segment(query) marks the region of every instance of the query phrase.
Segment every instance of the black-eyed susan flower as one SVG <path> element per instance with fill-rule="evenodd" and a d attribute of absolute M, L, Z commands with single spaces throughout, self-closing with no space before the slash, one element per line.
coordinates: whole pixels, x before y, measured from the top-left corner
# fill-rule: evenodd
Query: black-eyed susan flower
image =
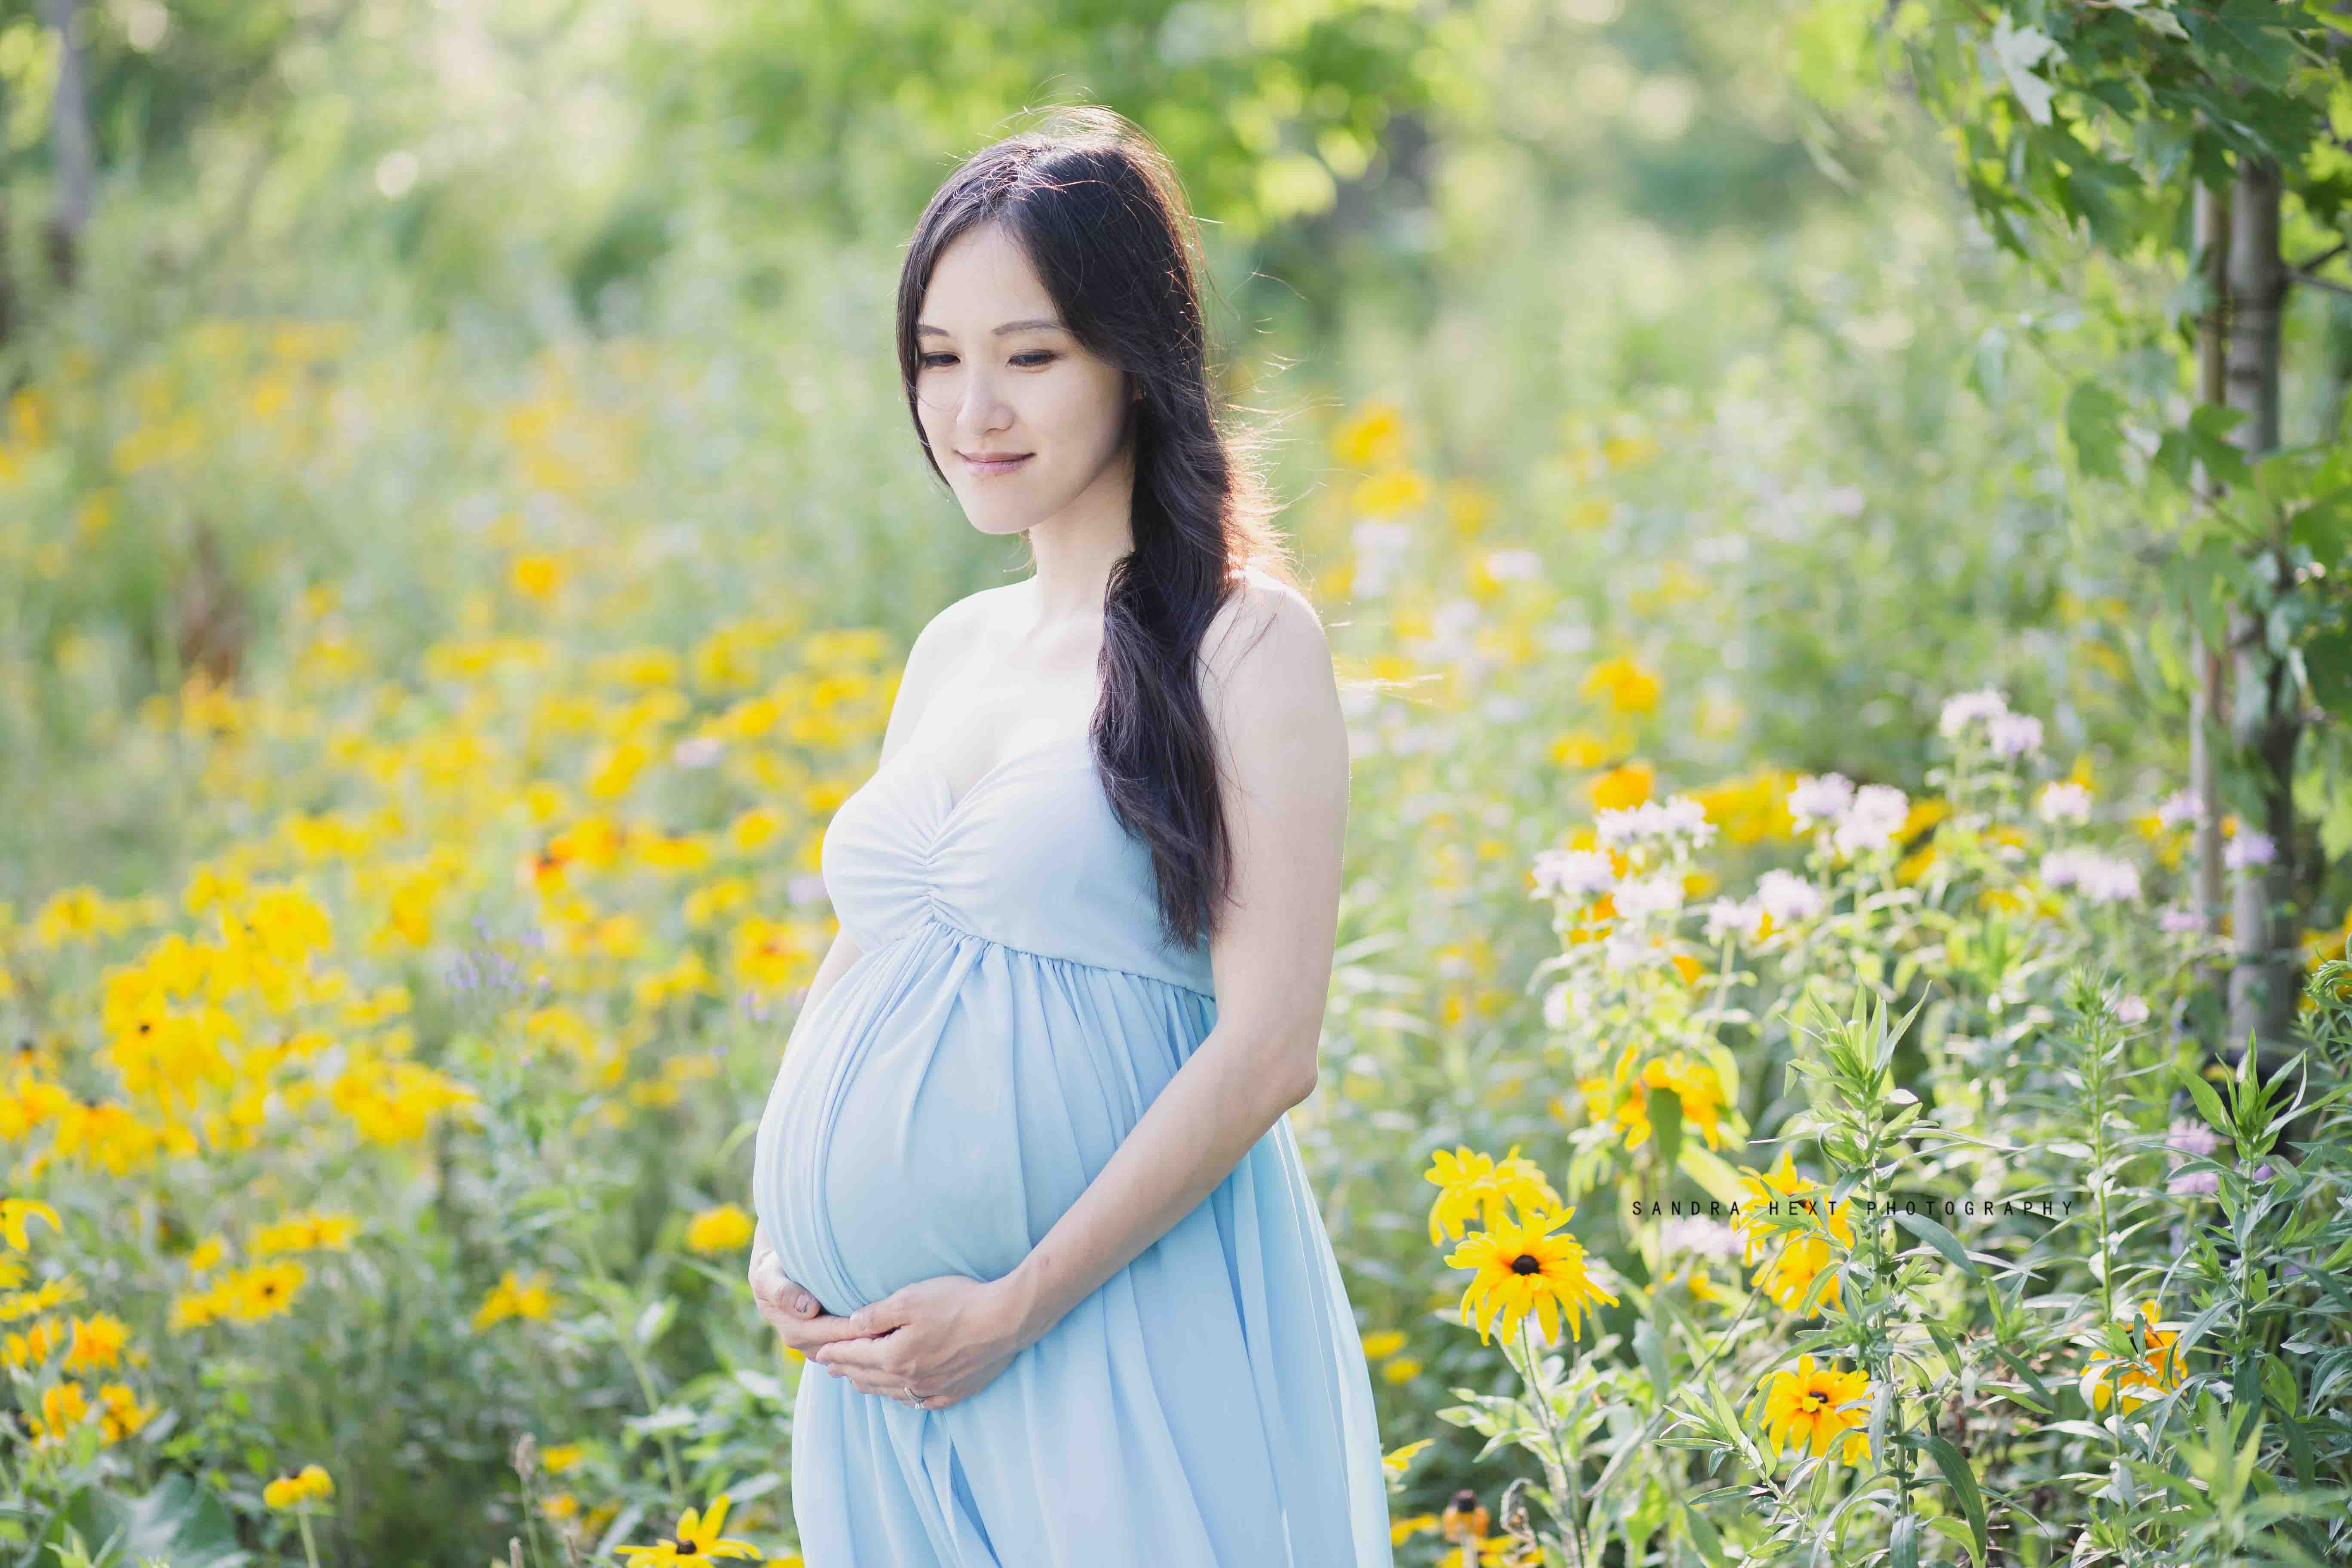
<path fill-rule="evenodd" d="M 2095 1409 L 2104 1410 L 2113 1403 L 2125 1414 L 2181 1385 L 2186 1369 L 2177 1347 L 2178 1331 L 2159 1329 L 2156 1302 L 2142 1302 L 2137 1323 L 2126 1317 L 2141 1353 L 2131 1357 L 2119 1356 L 2103 1349 L 2092 1356 L 2080 1379 L 2081 1393 Z"/>
<path fill-rule="evenodd" d="M 1501 1221 L 1506 1202 L 1512 1202 L 1526 1209 L 1558 1206 L 1562 1202 L 1537 1164 L 1520 1156 L 1516 1143 L 1501 1162 L 1465 1147 L 1434 1152 L 1423 1178 L 1441 1188 L 1429 1215 L 1429 1238 L 1433 1247 L 1450 1237 L 1460 1238 L 1468 1221 L 1475 1216 L 1490 1230 Z"/>
<path fill-rule="evenodd" d="M 1608 1077 L 1591 1077 L 1580 1081 L 1589 1119 L 1596 1124 L 1615 1124 L 1626 1150 L 1640 1148 L 1654 1136 L 1648 1099 L 1653 1089 L 1668 1089 L 1676 1096 L 1684 1127 L 1696 1132 L 1711 1149 L 1721 1147 L 1725 1098 L 1722 1079 L 1713 1065 L 1679 1051 L 1637 1062 L 1639 1046 L 1628 1046 Z"/>
<path fill-rule="evenodd" d="M 1410 1442 L 1383 1455 L 1384 1472 L 1391 1477 L 1401 1477 L 1415 1457 L 1433 1443 L 1433 1439 L 1425 1437 Z"/>
<path fill-rule="evenodd" d="M 1440 1516 L 1432 1512 L 1394 1518 L 1391 1521 L 1391 1545 L 1400 1545 L 1415 1535 L 1435 1531 L 1440 1528 Z"/>
<path fill-rule="evenodd" d="M 1465 1487 L 1454 1494 L 1440 1517 L 1440 1529 L 1443 1538 L 1451 1542 L 1484 1539 L 1491 1520 L 1487 1510 L 1478 1502 L 1475 1493 Z"/>
<path fill-rule="evenodd" d="M 1565 1311 L 1571 1335 L 1580 1339 L 1581 1316 L 1597 1300 L 1613 1304 L 1619 1300 L 1594 1282 L 1587 1269 L 1584 1250 L 1572 1236 L 1549 1234 L 1569 1221 L 1573 1206 L 1555 1209 L 1542 1206 L 1470 1236 L 1444 1260 L 1451 1267 L 1475 1270 L 1461 1302 L 1464 1321 L 1478 1328 L 1483 1342 L 1489 1342 L 1489 1323 L 1499 1318 L 1498 1330 L 1507 1337 L 1531 1310 L 1538 1315 L 1548 1342 L 1558 1339 L 1560 1314 Z"/>
<path fill-rule="evenodd" d="M 1729 1222 L 1744 1241 L 1743 1262 L 1754 1262 L 1760 1252 L 1766 1258 L 1752 1276 L 1754 1283 L 1786 1310 L 1797 1310 L 1818 1276 L 1853 1245 L 1854 1237 L 1843 1205 L 1830 1204 L 1825 1188 L 1795 1172 L 1790 1152 L 1785 1147 L 1780 1160 L 1769 1173 L 1743 1167 L 1742 1184 L 1747 1194 Z M 1822 1309 L 1835 1310 L 1839 1300 L 1839 1280 L 1834 1277 L 1826 1283 L 1818 1300 Z"/>
<path fill-rule="evenodd" d="M 527 1279 L 519 1279 L 515 1270 L 509 1268 L 478 1307 L 471 1321 L 477 1332 L 509 1318 L 543 1321 L 551 1314 L 553 1303 L 545 1271 L 535 1271 Z"/>
<path fill-rule="evenodd" d="M 27 1413 L 25 1417 L 37 1446 L 47 1447 L 62 1443 L 71 1429 L 88 1417 L 91 1409 L 85 1388 L 78 1382 L 68 1380 L 50 1386 L 43 1392 L 38 1416 Z"/>
<path fill-rule="evenodd" d="M 686 1237 L 686 1246 L 695 1252 L 714 1253 L 739 1250 L 750 1242 L 754 1229 L 753 1218 L 735 1204 L 725 1204 L 698 1213 L 689 1223 Z"/>
<path fill-rule="evenodd" d="M 157 1406 L 140 1404 L 134 1391 L 127 1384 L 113 1382 L 100 1388 L 100 1411 L 105 1440 L 109 1443 L 119 1441 L 136 1433 L 159 1412 Z"/>
<path fill-rule="evenodd" d="M 1870 1384 L 1867 1373 L 1860 1370 L 1843 1372 L 1801 1355 L 1796 1370 L 1775 1373 L 1760 1394 L 1766 1435 L 1777 1455 L 1789 1448 L 1819 1456 L 1834 1455 L 1843 1464 L 1860 1464 L 1867 1456 L 1867 1436 L 1859 1429 L 1865 1423 Z"/>
<path fill-rule="evenodd" d="M 311 1500 L 322 1500 L 333 1495 L 333 1483 L 328 1472 L 318 1464 L 311 1462 L 292 1475 L 279 1477 L 264 1485 L 263 1500 L 269 1509 L 279 1510 L 297 1510 Z"/>
<path fill-rule="evenodd" d="M 689 1507 L 680 1517 L 674 1537 L 665 1538 L 650 1545 L 621 1545 L 614 1549 L 633 1564 L 659 1563 L 704 1564 L 720 1557 L 761 1560 L 762 1552 L 746 1542 L 724 1538 L 719 1535 L 729 1505 L 729 1493 L 717 1494 L 704 1513 Z"/>
<path fill-rule="evenodd" d="M 71 1342 L 64 1362 L 65 1371 L 79 1373 L 117 1365 L 129 1335 L 128 1324 L 110 1315 L 100 1311 L 87 1318 L 75 1318 L 72 1326 Z"/>
<path fill-rule="evenodd" d="M 287 1312 L 308 1275 L 302 1264 L 290 1259 L 282 1259 L 240 1270 L 225 1278 L 215 1289 L 220 1315 L 248 1322 Z"/>
<path fill-rule="evenodd" d="M 4 1237 L 11 1249 L 20 1252 L 29 1250 L 30 1245 L 26 1221 L 35 1216 L 45 1219 L 52 1229 L 62 1229 L 57 1212 L 49 1205 L 37 1200 L 0 1197 L 0 1237 Z"/>

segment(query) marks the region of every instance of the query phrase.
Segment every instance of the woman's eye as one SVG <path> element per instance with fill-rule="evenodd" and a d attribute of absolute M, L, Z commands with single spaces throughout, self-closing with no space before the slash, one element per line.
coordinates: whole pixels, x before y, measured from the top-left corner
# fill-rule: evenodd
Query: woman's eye
<path fill-rule="evenodd" d="M 1018 364 L 1026 363 L 1033 367 L 1051 362 L 1059 356 L 1052 351 L 1029 351 L 1013 357 L 1013 363 Z M 955 356 L 945 353 L 931 353 L 919 356 L 919 364 L 924 368 L 941 367 L 953 362 Z"/>

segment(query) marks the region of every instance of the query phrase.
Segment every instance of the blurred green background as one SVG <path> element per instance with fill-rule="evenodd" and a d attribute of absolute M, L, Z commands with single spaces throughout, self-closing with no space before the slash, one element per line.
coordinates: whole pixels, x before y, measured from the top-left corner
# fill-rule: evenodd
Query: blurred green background
<path fill-rule="evenodd" d="M 1586 818 L 1597 776 L 1626 763 L 1658 795 L 1832 770 L 1916 789 L 1948 695 L 1990 683 L 2044 717 L 2053 754 L 2143 811 L 2180 786 L 2186 658 L 2133 490 L 2084 479 L 2064 431 L 2067 391 L 2086 374 L 2162 386 L 2176 370 L 1999 250 L 1901 83 L 1882 79 L 1860 42 L 1871 8 L 1790 0 L 1386 0 L 940 5 L 919 0 L 47 0 L 0 4 L 0 913 L 22 940 L 0 1008 L 31 1050 L 87 1051 L 107 966 L 121 954 L 78 938 L 68 890 L 95 910 L 160 895 L 134 931 L 204 922 L 191 868 L 253 867 L 294 820 L 399 807 L 407 865 L 455 889 L 382 974 L 411 984 L 426 1056 L 446 1065 L 492 1039 L 425 958 L 521 903 L 512 863 L 549 818 L 535 778 L 706 826 L 722 803 L 790 820 L 750 903 L 789 914 L 839 795 L 870 770 L 887 675 L 919 626 L 954 598 L 1020 569 L 1019 545 L 975 534 L 921 464 L 888 333 L 900 248 L 938 182 L 1027 107 L 1093 101 L 1123 112 L 1167 150 L 1203 221 L 1218 340 L 1234 398 L 1272 439 L 1277 488 L 1349 687 L 1357 756 L 1347 893 L 1324 1084 L 1295 1116 L 1367 1331 L 1419 1327 L 1445 1283 L 1427 1260 L 1419 1182 L 1431 1148 L 1556 1145 L 1535 964 L 1559 949 L 1547 910 L 1526 897 L 1531 856 Z M 514 1524 L 513 1436 L 773 1358 L 741 1324 L 577 1363 L 470 1349 L 464 1337 L 376 1339 L 347 1305 L 286 1344 L 206 1351 L 254 1391 L 228 1431 L 196 1413 L 228 1406 L 193 1366 L 182 1382 L 181 1448 L 225 1496 L 310 1458 L 336 1470 L 334 1551 L 351 1562 L 463 1562 L 497 1553 Z M 698 949 L 695 909 L 674 889 L 635 894 L 655 942 L 576 991 L 658 1078 L 681 1041 L 718 1051 L 717 1085 L 601 1147 L 589 1207 L 612 1256 L 653 1250 L 679 1211 L 737 1199 L 783 1019 L 740 1007 L 740 972 L 701 1010 L 635 989 L 656 960 Z M 274 1171 L 286 1202 L 316 1184 L 429 1242 L 385 1244 L 389 1277 L 458 1321 L 541 1232 L 516 1218 L 517 1194 L 590 1190 L 539 1144 L 436 1143 L 416 1190 L 292 1146 L 137 1203 L 183 1252 Z M 767 762 L 626 795 L 639 764 L 730 705 L 730 627 L 772 631 L 818 691 Z M 2290 303 L 2290 438 L 2340 432 L 2352 334 L 2341 299 L 2305 290 Z M 1461 1334 L 1378 1381 L 1391 1445 L 1421 1434 L 1423 1413 L 1493 1357 Z M 649 1442 L 605 1456 L 620 1531 L 665 1518 Z M 1400 1508 L 1442 1507 L 1472 1450 L 1457 1433 Z M 2158 298 L 2178 281 L 2126 260 L 2095 289 Z M 772 1411 L 729 1416 L 730 1463 L 757 1452 Z M 2340 793 L 2315 786 L 2331 857 L 2352 839 Z M 1608 700 L 1595 669 L 1639 669 L 1662 694 Z M 708 1280 L 677 1300 L 714 1321 L 745 1309 Z M 1760 1135 L 1787 1108 L 1765 1074 L 1745 1110 Z M 804 931 L 778 977 L 782 1006 L 819 950 Z M 345 1411 L 311 1408 L 289 1391 L 333 1378 Z M 2337 741 L 2314 741 L 2314 776 L 2332 781 Z"/>

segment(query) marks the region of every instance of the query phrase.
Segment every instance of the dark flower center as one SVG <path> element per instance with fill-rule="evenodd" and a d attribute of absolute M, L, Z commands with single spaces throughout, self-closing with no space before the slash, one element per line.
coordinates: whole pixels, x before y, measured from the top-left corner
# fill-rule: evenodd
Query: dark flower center
<path fill-rule="evenodd" d="M 1532 1255 L 1524 1253 L 1515 1258 L 1510 1266 L 1512 1271 L 1516 1274 L 1523 1276 L 1541 1272 L 1541 1262 Z"/>

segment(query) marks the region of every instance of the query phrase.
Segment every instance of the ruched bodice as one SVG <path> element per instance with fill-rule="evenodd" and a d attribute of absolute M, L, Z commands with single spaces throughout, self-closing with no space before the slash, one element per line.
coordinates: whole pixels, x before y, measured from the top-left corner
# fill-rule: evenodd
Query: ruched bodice
<path fill-rule="evenodd" d="M 942 1274 L 992 1281 L 1015 1269 L 1098 1174 L 1217 1023 L 1207 942 L 1181 950 L 1162 942 L 1149 852 L 1114 816 L 1084 733 L 1003 758 L 960 795 L 928 758 L 895 756 L 837 809 L 821 847 L 822 879 L 857 956 L 797 1021 L 758 1128 L 751 1195 L 785 1272 L 837 1315 Z M 809 1568 L 1094 1568 L 1112 1563 L 1184 1568 L 1391 1568 L 1385 1485 L 1360 1332 L 1286 1116 L 1278 1118 L 1207 1197 L 967 1399 L 925 1409 L 868 1394 L 812 1364 L 802 1369 L 791 1431 L 793 1512 Z"/>
<path fill-rule="evenodd" d="M 1077 731 L 1000 760 L 957 797 L 940 769 L 927 756 L 897 756 L 839 807 L 824 840 L 820 867 L 837 917 L 861 952 L 883 945 L 927 917 L 1006 947 L 1160 980 L 1206 994 L 1213 993 L 1208 943 L 1180 950 L 1159 941 L 1156 886 L 1148 848 L 1118 823 L 1102 786 L 1087 732 Z"/>

